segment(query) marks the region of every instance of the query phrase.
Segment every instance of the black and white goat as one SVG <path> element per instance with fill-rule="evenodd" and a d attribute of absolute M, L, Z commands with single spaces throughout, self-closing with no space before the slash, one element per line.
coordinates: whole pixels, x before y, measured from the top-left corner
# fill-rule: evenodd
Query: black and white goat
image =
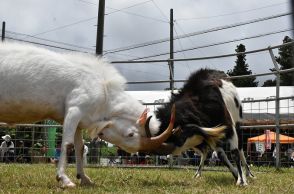
<path fill-rule="evenodd" d="M 237 181 L 236 185 L 247 185 L 247 181 L 242 171 L 241 162 L 245 165 L 247 176 L 253 176 L 249 169 L 248 165 L 246 161 L 242 147 L 242 137 L 240 137 L 240 123 L 242 116 L 242 108 L 236 89 L 233 84 L 226 79 L 227 75 L 221 71 L 206 69 L 201 69 L 191 75 L 188 81 L 180 91 L 172 96 L 169 103 L 159 108 L 155 113 L 155 117 L 149 119 L 154 120 L 158 120 L 160 123 L 160 134 L 168 124 L 170 112 L 170 108 L 174 103 L 177 107 L 175 125 L 182 130 L 174 134 L 168 139 L 158 152 L 167 154 L 170 153 L 177 155 L 186 150 L 192 148 L 202 155 L 201 160 L 198 170 L 195 175 L 197 177 L 201 175 L 201 171 L 208 152 L 211 148 L 217 151 L 219 156 L 230 170 Z M 199 133 L 199 127 L 212 127 L 222 125 L 226 125 L 225 134 L 221 141 L 214 142 Z M 237 171 L 228 159 L 223 149 L 224 144 L 225 142 L 229 143 L 232 156 L 237 166 Z"/>

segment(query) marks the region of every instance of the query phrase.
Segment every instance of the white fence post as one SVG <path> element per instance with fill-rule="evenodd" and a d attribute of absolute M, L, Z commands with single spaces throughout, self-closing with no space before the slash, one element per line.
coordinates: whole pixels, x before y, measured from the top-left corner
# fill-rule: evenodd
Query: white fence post
<path fill-rule="evenodd" d="M 276 134 L 276 167 L 278 170 L 281 166 L 280 157 L 281 156 L 280 151 L 280 130 L 280 91 L 279 93 L 280 87 L 280 70 L 274 55 L 272 50 L 269 46 L 269 52 L 273 63 L 276 71 L 278 73 L 274 74 L 276 75 L 276 90 L 275 111 L 275 116 Z"/>

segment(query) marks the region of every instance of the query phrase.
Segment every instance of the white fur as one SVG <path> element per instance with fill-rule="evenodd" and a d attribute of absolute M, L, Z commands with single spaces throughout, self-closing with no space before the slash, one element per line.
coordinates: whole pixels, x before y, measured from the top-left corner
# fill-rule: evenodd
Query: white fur
<path fill-rule="evenodd" d="M 239 112 L 239 107 L 236 107 L 235 99 L 237 99 L 239 104 L 239 106 L 241 106 L 241 102 L 238 95 L 236 88 L 232 83 L 224 80 L 222 80 L 222 87 L 219 88 L 228 111 L 230 115 L 232 120 L 232 124 L 233 134 L 232 138 L 228 140 L 230 147 L 231 150 L 238 149 L 238 137 L 235 125 L 237 122 L 241 122 L 241 120 Z M 243 169 L 240 175 L 238 172 L 238 179 L 236 184 L 239 185 L 241 184 L 241 177 L 239 176 L 242 176 L 243 181 L 242 185 L 246 186 L 247 184 L 246 176 L 244 176 Z M 243 163 L 243 165 L 248 165 L 245 159 L 243 150 L 241 150 L 239 154 Z M 246 170 L 248 174 L 249 173 L 248 168 L 247 166 Z"/>
<path fill-rule="evenodd" d="M 232 119 L 236 124 L 237 121 L 241 121 L 241 119 L 239 115 L 239 109 L 237 108 L 236 107 L 234 99 L 235 96 L 238 101 L 238 102 L 241 107 L 241 102 L 235 86 L 230 82 L 223 80 L 222 81 L 223 84 L 221 88 L 219 88 L 222 95 L 224 101 L 228 110 L 231 115 Z"/>
<path fill-rule="evenodd" d="M 112 65 L 94 56 L 90 55 L 74 53 L 64 54 L 56 53 L 45 49 L 27 45 L 12 43 L 0 43 L 0 50 L 0 121 L 11 124 L 18 123 L 29 123 L 47 119 L 53 119 L 63 124 L 62 152 L 57 172 L 58 179 L 61 179 L 63 186 L 71 187 L 76 185 L 65 175 L 66 155 L 66 145 L 74 143 L 77 156 L 77 172 L 80 176 L 82 185 L 91 183 L 90 179 L 86 176 L 83 170 L 82 154 L 83 146 L 81 129 L 88 129 L 93 136 L 97 136 L 98 133 L 103 133 L 102 138 L 121 147 L 126 150 L 132 152 L 138 151 L 140 143 L 140 137 L 144 135 L 144 131 L 137 126 L 136 121 L 145 107 L 124 92 L 125 84 L 126 80 L 122 77 Z M 130 132 L 135 135 L 129 137 Z"/>

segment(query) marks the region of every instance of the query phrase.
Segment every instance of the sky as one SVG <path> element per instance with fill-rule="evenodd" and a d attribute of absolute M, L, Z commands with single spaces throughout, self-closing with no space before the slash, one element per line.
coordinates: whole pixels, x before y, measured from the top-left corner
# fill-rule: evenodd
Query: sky
<path fill-rule="evenodd" d="M 172 7 L 174 14 L 174 36 L 180 36 L 186 34 L 206 31 L 212 29 L 236 24 L 276 15 L 290 13 L 289 0 L 273 0 L 269 1 L 255 0 L 238 1 L 234 0 L 125 0 L 106 0 L 104 39 L 104 57 L 109 61 L 122 61 L 160 54 L 169 52 L 169 42 L 128 50 L 112 53 L 113 50 L 152 41 L 169 38 L 169 14 Z M 6 21 L 6 37 L 52 45 L 85 52 L 95 53 L 98 4 L 99 0 L 0 0 L 0 22 Z M 237 45 L 241 43 L 245 45 L 247 51 L 264 48 L 281 44 L 285 35 L 292 37 L 291 15 L 281 17 L 202 34 L 175 40 L 174 47 L 175 51 L 246 38 L 258 35 L 280 31 L 285 31 L 280 33 L 223 44 L 182 52 L 175 53 L 174 58 L 192 58 L 221 55 L 234 53 Z M 141 64 L 115 64 L 115 66 L 129 82 L 167 80 L 169 79 L 169 68 L 167 63 L 145 63 Z M 175 80 L 187 79 L 190 74 L 200 68 L 215 68 L 226 72 L 235 66 L 236 57 L 218 59 L 182 62 L 175 62 Z M 268 52 L 249 54 L 246 57 L 249 68 L 254 74 L 269 72 L 269 68 L 274 68 Z M 169 84 L 129 84 L 126 90 L 163 90 L 170 85 Z M 169 55 L 143 59 L 145 60 L 158 59 L 168 59 Z M 273 77 L 261 77 L 257 79 L 262 84 L 265 80 Z M 65 50 L 50 48 L 60 52 L 66 52 Z M 180 88 L 182 84 L 177 82 L 175 87 Z M 276 57 L 279 50 L 274 50 Z"/>

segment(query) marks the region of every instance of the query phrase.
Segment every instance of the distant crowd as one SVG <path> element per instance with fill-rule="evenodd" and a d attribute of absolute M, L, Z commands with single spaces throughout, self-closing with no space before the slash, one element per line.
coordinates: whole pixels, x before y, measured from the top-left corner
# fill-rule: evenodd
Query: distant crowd
<path fill-rule="evenodd" d="M 0 162 L 9 163 L 13 162 L 24 163 L 35 163 L 44 162 L 42 163 L 50 162 L 56 165 L 59 160 L 61 152 L 61 141 L 58 142 L 55 149 L 53 158 L 47 157 L 47 153 L 48 149 L 41 141 L 37 141 L 31 148 L 25 146 L 25 144 L 23 141 L 13 142 L 10 135 L 6 135 L 2 136 L 2 141 L 0 147 Z M 155 164 L 154 158 L 148 155 L 141 153 L 130 154 L 121 149 L 118 146 L 116 156 L 109 157 L 109 163 L 116 164 Z M 200 159 L 197 154 L 192 151 L 188 151 L 183 154 L 182 158 L 186 158 L 186 162 L 191 165 L 196 165 L 199 163 Z M 75 163 L 75 155 L 74 146 L 68 146 L 67 151 L 67 157 L 68 163 Z M 220 164 L 220 161 L 215 151 L 211 153 L 210 161 L 208 161 L 210 165 Z M 159 156 L 157 163 L 160 165 L 164 165 L 168 164 L 169 155 L 165 156 Z M 289 158 L 292 167 L 294 163 L 294 151 L 291 147 L 291 149 L 284 152 Z M 84 164 L 88 164 L 87 157 L 89 153 L 89 149 L 87 145 L 84 145 L 83 160 Z M 275 162 L 276 154 L 276 148 L 272 152 L 273 163 Z M 255 162 L 260 162 L 259 160 L 251 158 Z M 18 145 L 15 146 L 14 142 Z"/>

